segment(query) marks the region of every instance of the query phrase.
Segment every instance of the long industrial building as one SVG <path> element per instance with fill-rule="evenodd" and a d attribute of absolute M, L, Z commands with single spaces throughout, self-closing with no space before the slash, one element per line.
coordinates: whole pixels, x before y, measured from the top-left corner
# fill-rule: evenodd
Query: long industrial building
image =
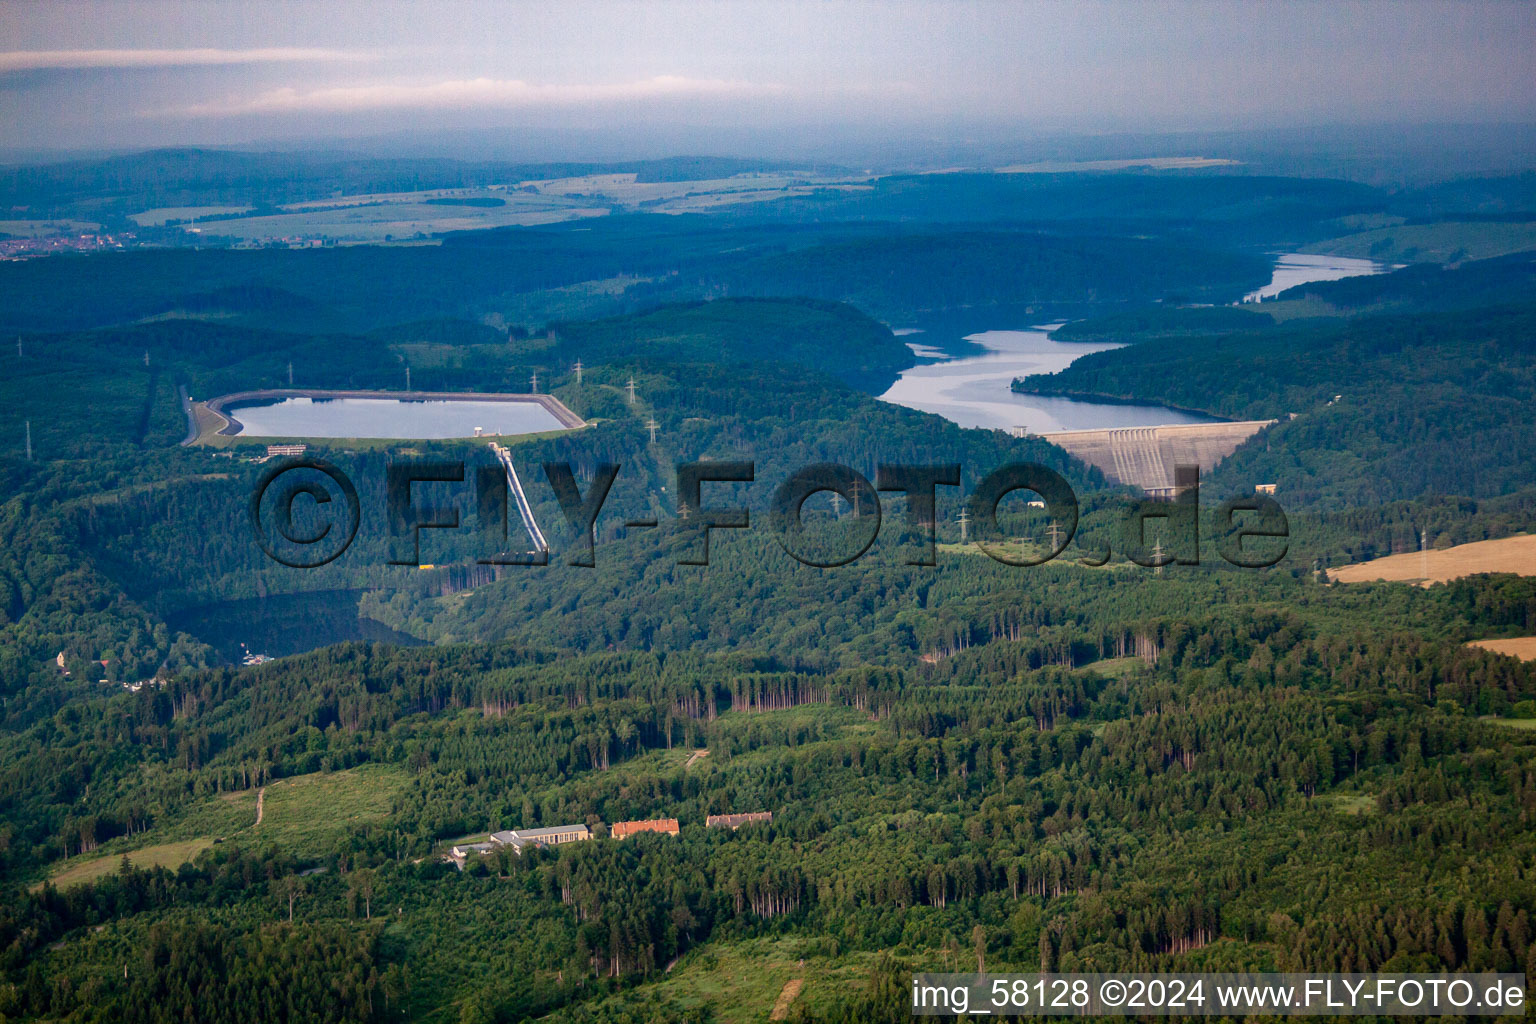
<path fill-rule="evenodd" d="M 585 824 L 570 824 L 540 828 L 498 831 L 491 833 L 490 839 L 499 844 L 509 846 L 519 853 L 526 845 L 547 846 L 559 845 L 569 842 L 584 841 L 592 838 L 590 830 Z"/>

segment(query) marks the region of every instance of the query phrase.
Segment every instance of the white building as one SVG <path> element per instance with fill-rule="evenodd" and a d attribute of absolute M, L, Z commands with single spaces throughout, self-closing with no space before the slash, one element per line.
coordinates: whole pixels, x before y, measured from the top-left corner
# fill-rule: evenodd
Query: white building
<path fill-rule="evenodd" d="M 590 830 L 583 824 L 571 824 L 542 828 L 499 831 L 491 834 L 491 840 L 499 844 L 509 846 L 520 853 L 526 845 L 551 846 L 572 842 L 588 840 L 592 838 Z"/>

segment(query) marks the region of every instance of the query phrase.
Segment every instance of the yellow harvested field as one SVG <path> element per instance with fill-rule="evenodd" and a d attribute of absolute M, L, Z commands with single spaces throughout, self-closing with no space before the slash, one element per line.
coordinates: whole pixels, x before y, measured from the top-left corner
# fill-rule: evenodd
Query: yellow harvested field
<path fill-rule="evenodd" d="M 1413 582 L 1425 585 L 1479 573 L 1512 573 L 1524 576 L 1536 576 L 1536 536 L 1527 534 L 1456 546 L 1442 550 L 1404 553 L 1329 570 L 1330 579 L 1338 582 L 1351 583 L 1377 580 Z"/>
<path fill-rule="evenodd" d="M 1482 648 L 1491 652 L 1508 655 L 1525 660 L 1536 660 L 1536 637 L 1512 638 L 1471 641 L 1468 645 Z"/>

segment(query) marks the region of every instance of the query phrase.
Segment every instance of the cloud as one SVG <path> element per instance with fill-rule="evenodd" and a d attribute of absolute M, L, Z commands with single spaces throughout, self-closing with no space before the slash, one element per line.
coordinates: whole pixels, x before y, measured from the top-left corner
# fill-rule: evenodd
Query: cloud
<path fill-rule="evenodd" d="M 345 51 L 309 48 L 285 48 L 225 49 L 202 48 L 198 49 L 115 49 L 0 52 L 0 73 L 54 69 L 147 68 L 210 65 L 228 65 L 275 62 L 317 62 L 367 59 L 367 55 Z"/>
<path fill-rule="evenodd" d="M 169 112 L 194 117 L 297 112 L 352 112 L 376 109 L 457 109 L 475 107 L 518 107 L 571 105 L 682 97 L 780 95 L 786 90 L 777 85 L 663 75 L 627 83 L 595 84 L 538 85 L 515 79 L 478 78 L 423 84 L 381 84 L 317 88 L 305 91 L 289 87 L 267 91 L 249 99 L 199 104 Z"/>

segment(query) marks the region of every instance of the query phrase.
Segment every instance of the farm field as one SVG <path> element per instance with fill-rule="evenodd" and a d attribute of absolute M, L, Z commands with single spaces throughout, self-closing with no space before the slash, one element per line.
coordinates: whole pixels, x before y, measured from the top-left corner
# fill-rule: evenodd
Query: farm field
<path fill-rule="evenodd" d="M 207 205 L 203 206 L 166 207 L 151 209 L 130 215 L 130 219 L 141 226 L 162 226 L 171 220 L 190 221 L 204 217 L 243 213 L 252 208 L 247 206 Z"/>
<path fill-rule="evenodd" d="M 1374 259 L 1392 262 L 1453 262 L 1491 258 L 1536 248 L 1536 222 L 1445 222 L 1430 224 L 1403 224 L 1378 228 L 1315 243 L 1300 249 L 1304 253 Z"/>
<path fill-rule="evenodd" d="M 1379 580 L 1418 583 L 1424 585 L 1481 573 L 1512 573 L 1524 576 L 1536 576 L 1536 535 L 1526 535 L 1476 542 L 1440 550 L 1404 553 L 1328 570 L 1330 578 L 1336 582 L 1353 583 Z"/>
<path fill-rule="evenodd" d="M 822 189 L 857 190 L 870 188 L 867 178 L 818 176 L 808 173 L 747 173 L 727 178 L 687 181 L 637 182 L 634 172 L 521 182 L 488 188 L 431 190 L 347 195 L 283 205 L 278 212 L 191 224 L 194 218 L 245 212 L 249 207 L 217 206 L 160 207 L 131 215 L 140 226 L 158 226 L 170 220 L 187 221 L 183 229 L 201 234 L 250 242 L 282 240 L 365 242 L 421 238 L 440 233 L 514 226 L 534 226 L 605 215 L 615 208 L 664 213 L 694 212 L 725 206 L 808 195 Z"/>
<path fill-rule="evenodd" d="M 206 234 L 246 240 L 287 238 L 330 239 L 345 241 L 374 241 L 451 231 L 481 229 L 508 226 L 531 226 L 607 214 L 606 208 L 547 203 L 527 204 L 514 201 L 504 206 L 482 207 L 439 206 L 416 202 L 345 206 L 340 209 L 319 209 L 204 223 L 197 229 Z"/>
<path fill-rule="evenodd" d="M 1521 637 L 1517 638 L 1496 639 L 1472 641 L 1468 645 L 1482 648 L 1495 653 L 1505 654 L 1528 661 L 1536 660 L 1536 637 Z"/>
<path fill-rule="evenodd" d="M 520 191 L 532 189 L 542 195 L 589 199 L 596 196 L 628 208 L 645 208 L 651 212 L 672 213 L 693 211 L 714 206 L 806 195 L 820 189 L 857 190 L 869 188 L 867 176 L 827 177 L 805 172 L 749 173 L 726 178 L 659 182 L 639 182 L 635 173 L 590 175 L 581 177 L 524 182 L 515 187 Z"/>

